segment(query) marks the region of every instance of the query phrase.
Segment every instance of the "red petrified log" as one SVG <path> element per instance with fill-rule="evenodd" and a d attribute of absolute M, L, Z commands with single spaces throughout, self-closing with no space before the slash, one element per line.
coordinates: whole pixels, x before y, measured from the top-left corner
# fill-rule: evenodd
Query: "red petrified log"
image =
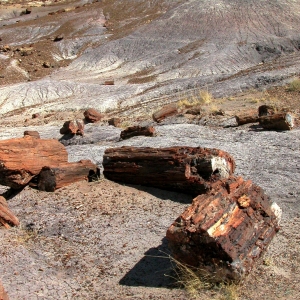
<path fill-rule="evenodd" d="M 294 116 L 289 112 L 283 112 L 285 113 L 280 113 L 271 115 L 263 116 L 259 118 L 259 123 L 264 129 L 273 130 L 291 130 L 294 126 Z"/>
<path fill-rule="evenodd" d="M 30 136 L 25 136 L 22 138 L 12 139 L 0 141 L 0 184 L 8 186 L 17 189 L 26 186 L 33 177 L 39 173 L 43 166 L 48 166 L 46 165 L 54 166 L 60 163 L 68 161 L 68 154 L 64 146 L 56 140 L 52 139 L 47 140 L 37 139 Z"/>
<path fill-rule="evenodd" d="M 238 126 L 245 125 L 243 124 L 255 123 L 259 121 L 259 118 L 257 112 L 251 112 L 251 113 L 243 115 L 235 116 Z"/>
<path fill-rule="evenodd" d="M 213 149 L 185 147 L 155 148 L 145 147 L 146 148 L 124 147 L 119 148 L 114 148 L 106 149 L 103 158 L 104 175 L 109 179 L 127 183 L 144 185 L 156 187 L 164 189 L 181 191 L 196 195 L 203 193 L 210 189 L 211 182 L 220 178 L 226 178 L 234 172 L 235 166 L 233 158 L 227 153 L 217 149 Z"/>
<path fill-rule="evenodd" d="M 74 120 L 72 121 L 67 121 L 62 125 L 64 126 L 60 129 L 60 133 L 63 134 L 73 134 L 84 135 L 84 124 L 82 120 Z"/>
<path fill-rule="evenodd" d="M 163 108 L 156 112 L 152 115 L 154 121 L 159 122 L 160 122 L 167 117 L 177 114 L 178 112 L 176 104 L 170 104 L 163 107 Z"/>
<path fill-rule="evenodd" d="M 51 192 L 55 191 L 57 189 L 70 184 L 78 181 L 87 180 L 99 173 L 98 172 L 97 165 L 93 164 L 90 160 L 83 160 L 73 163 L 62 163 L 57 166 L 53 167 L 52 166 L 48 167 L 48 166 L 43 167 L 38 177 L 38 183 L 37 185 L 39 190 Z"/>
<path fill-rule="evenodd" d="M 253 184 L 250 180 L 244 181 L 241 177 L 231 178 L 214 183 L 212 189 L 208 194 L 200 195 L 194 199 L 192 204 L 169 228 L 166 235 L 169 243 L 169 247 L 175 259 L 194 267 L 198 268 L 209 274 L 218 281 L 238 281 L 244 275 L 249 273 L 255 262 L 261 255 L 279 229 L 280 209 L 275 203 L 272 204 L 261 188 Z"/>
<path fill-rule="evenodd" d="M 6 292 L 5 291 L 3 286 L 1 282 L 0 283 L 0 300 L 9 300 L 9 298 Z"/>
<path fill-rule="evenodd" d="M 92 108 L 90 108 L 84 112 L 84 116 L 86 121 L 89 123 L 94 123 L 100 121 L 103 117 L 103 115 L 96 110 Z"/>
<path fill-rule="evenodd" d="M 122 139 L 126 139 L 130 138 L 134 136 L 142 136 L 140 135 L 147 136 L 154 136 L 155 134 L 155 128 L 151 126 L 142 127 L 140 126 L 133 126 L 127 128 L 120 133 L 120 138 Z"/>
<path fill-rule="evenodd" d="M 0 196 L 0 224 L 7 228 L 10 228 L 10 226 L 17 226 L 19 225 L 19 221 L 16 216 L 12 213 L 8 207 L 6 200 L 4 197 Z M 1 292 L 0 294 L 0 295 L 1 296 Z M 1 291 L 1 287 L 0 290 Z M 0 299 L 2 298 L 0 297 Z"/>

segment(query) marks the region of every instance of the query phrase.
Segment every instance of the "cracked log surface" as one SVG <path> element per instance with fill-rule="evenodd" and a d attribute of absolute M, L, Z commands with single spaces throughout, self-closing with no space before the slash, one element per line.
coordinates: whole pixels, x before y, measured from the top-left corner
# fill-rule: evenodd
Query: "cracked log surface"
<path fill-rule="evenodd" d="M 269 198 L 260 187 L 254 184 L 249 180 L 245 181 L 240 177 L 232 178 L 214 183 L 212 189 L 208 194 L 200 195 L 194 199 L 192 205 L 185 210 L 168 229 L 167 234 L 170 249 L 176 259 L 189 265 L 205 270 L 216 281 L 232 280 L 237 281 L 241 280 L 244 275 L 249 273 L 255 262 L 262 254 L 269 244 L 279 228 L 279 218 L 280 210 L 276 204 L 272 204 Z"/>
<path fill-rule="evenodd" d="M 44 166 L 38 176 L 38 180 L 37 185 L 38 189 L 44 191 L 52 192 L 59 188 L 66 186 L 78 181 L 87 180 L 91 178 L 97 174 L 97 166 L 89 160 L 80 160 L 82 161 L 71 163 L 61 163 L 58 165 L 53 167 L 51 166 Z"/>
<path fill-rule="evenodd" d="M 127 147 L 106 149 L 103 158 L 104 176 L 111 180 L 133 184 L 138 184 L 185 192 L 195 195 L 204 193 L 210 189 L 211 182 L 221 178 L 226 178 L 234 173 L 235 165 L 234 159 L 227 153 L 218 149 L 209 149 L 197 147 L 183 147 L 157 148 L 143 147 L 141 148 Z"/>
<path fill-rule="evenodd" d="M 21 188 L 27 185 L 33 177 L 39 173 L 43 166 L 51 165 L 52 166 L 68 161 L 68 154 L 64 146 L 56 140 L 51 139 L 47 140 L 37 139 L 27 135 L 22 138 L 13 139 L 0 141 L 0 184 L 8 186 L 17 189 Z"/>

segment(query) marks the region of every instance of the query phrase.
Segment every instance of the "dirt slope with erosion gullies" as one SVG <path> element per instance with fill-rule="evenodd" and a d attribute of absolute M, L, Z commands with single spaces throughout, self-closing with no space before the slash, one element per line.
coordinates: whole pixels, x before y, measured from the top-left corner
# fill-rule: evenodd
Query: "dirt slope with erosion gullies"
<path fill-rule="evenodd" d="M 106 113 L 103 122 L 85 125 L 85 136 L 64 141 L 71 161 L 90 159 L 102 169 L 102 157 L 106 147 L 137 146 L 165 147 L 179 145 L 219 148 L 230 153 L 237 163 L 236 174 L 252 180 L 263 188 L 283 210 L 281 229 L 256 267 L 240 286 L 239 299 L 300 299 L 299 279 L 300 257 L 299 235 L 300 223 L 299 199 L 300 195 L 300 127 L 284 132 L 264 131 L 256 125 L 235 126 L 234 114 L 256 109 L 261 104 L 274 104 L 291 110 L 299 116 L 300 93 L 288 91 L 284 85 L 299 75 L 300 5 L 297 1 L 189 1 L 175 0 L 85 1 L 1 1 L 0 10 L 0 139 L 22 137 L 24 130 L 37 130 L 42 138 L 62 139 L 59 129 L 66 120 L 83 117 L 84 108 L 92 107 Z M 188 299 L 187 293 L 175 283 L 173 266 L 167 257 L 168 251 L 165 235 L 167 228 L 192 201 L 191 196 L 138 186 L 129 186 L 108 181 L 101 176 L 99 181 L 77 183 L 51 193 L 41 192 L 28 187 L 10 197 L 7 204 L 20 220 L 21 227 L 0 231 L 2 245 L 0 251 L 1 280 L 11 299 Z M 151 120 L 151 113 L 165 104 L 197 96 L 200 90 L 210 91 L 214 98 L 202 108 L 209 112 L 200 120 L 182 113 L 157 124 Z M 122 128 L 108 126 L 107 119 L 113 116 L 120 116 L 123 127 L 133 124 L 153 125 L 158 133 L 155 137 L 136 137 L 123 141 L 119 139 Z M 201 291 L 200 299 L 219 299 L 224 296 L 216 289 Z M 226 111 L 224 116 L 215 116 L 209 113 L 220 109 Z M 39 113 L 42 117 L 31 119 L 32 113 Z"/>

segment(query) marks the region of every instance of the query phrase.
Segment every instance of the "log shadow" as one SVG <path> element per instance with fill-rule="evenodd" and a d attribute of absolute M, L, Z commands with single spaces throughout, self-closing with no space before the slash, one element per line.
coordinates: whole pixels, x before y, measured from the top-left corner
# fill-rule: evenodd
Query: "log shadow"
<path fill-rule="evenodd" d="M 26 187 L 23 187 L 19 189 L 10 188 L 4 192 L 5 193 L 0 194 L 0 196 L 4 197 L 7 201 L 10 200 L 20 193 L 22 192 L 22 190 Z"/>
<path fill-rule="evenodd" d="M 169 257 L 170 253 L 167 246 L 167 239 L 163 237 L 162 243 L 159 247 L 151 248 L 145 252 L 145 256 L 119 281 L 119 284 L 127 286 L 136 286 L 153 287 L 174 288 L 176 284 L 174 266 L 171 261 Z"/>
<path fill-rule="evenodd" d="M 261 125 L 257 124 L 252 124 L 254 125 L 249 126 L 249 130 L 251 131 L 258 132 L 264 131 L 264 129 Z"/>
<path fill-rule="evenodd" d="M 168 200 L 169 199 L 173 201 L 174 202 L 176 202 L 184 204 L 191 204 L 193 199 L 195 198 L 193 195 L 177 192 L 166 190 L 161 189 L 148 186 L 135 185 L 131 184 L 124 184 L 130 187 L 132 187 L 140 191 L 145 192 L 154 196 L 157 198 L 164 200 Z"/>

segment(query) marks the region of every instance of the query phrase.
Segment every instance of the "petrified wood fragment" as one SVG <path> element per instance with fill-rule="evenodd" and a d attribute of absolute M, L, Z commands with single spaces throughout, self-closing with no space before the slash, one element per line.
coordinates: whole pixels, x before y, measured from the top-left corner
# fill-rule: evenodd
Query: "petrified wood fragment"
<path fill-rule="evenodd" d="M 33 131 L 27 130 L 25 131 L 24 132 L 24 136 L 28 135 L 35 138 L 40 139 L 40 136 L 38 131 Z"/>
<path fill-rule="evenodd" d="M 176 259 L 189 265 L 207 272 L 218 281 L 230 280 L 237 281 L 241 279 L 243 275 L 248 274 L 256 261 L 267 247 L 275 234 L 279 229 L 280 209 L 276 204 L 272 204 L 261 188 L 249 181 L 245 181 L 240 177 L 231 177 L 228 179 L 219 181 L 213 184 L 212 190 L 208 194 L 200 195 L 194 199 L 192 205 L 183 212 L 169 228 L 167 232 L 167 237 L 171 251 Z"/>
<path fill-rule="evenodd" d="M 115 127 L 119 127 L 121 123 L 121 122 L 120 118 L 114 117 L 108 120 L 108 124 L 111 125 Z"/>
<path fill-rule="evenodd" d="M 127 139 L 136 136 L 142 136 L 140 135 L 147 136 L 154 136 L 155 134 L 155 128 L 151 126 L 144 126 L 146 127 L 138 126 L 133 126 L 127 128 L 120 133 L 120 138 L 123 139 Z"/>
<path fill-rule="evenodd" d="M 259 117 L 258 117 L 257 113 L 252 112 L 252 113 L 245 115 L 240 115 L 235 116 L 237 124 L 239 125 L 237 126 L 245 125 L 243 124 L 255 123 L 259 121 Z"/>
<path fill-rule="evenodd" d="M 258 113 L 259 117 L 270 115 L 271 115 L 275 114 L 276 108 L 272 106 L 268 105 L 260 105 L 258 109 Z"/>
<path fill-rule="evenodd" d="M 93 164 L 90 160 L 80 160 L 82 161 L 71 163 L 62 163 L 57 166 L 47 166 L 43 167 L 38 177 L 38 181 L 37 185 L 38 189 L 43 191 L 52 192 L 59 188 L 63 187 L 78 181 L 87 180 L 98 174 L 98 170 L 97 165 Z"/>
<path fill-rule="evenodd" d="M 60 133 L 63 134 L 73 134 L 84 135 L 84 124 L 83 120 L 79 120 L 75 119 L 77 120 L 67 121 L 62 125 L 64 126 L 60 129 Z"/>
<path fill-rule="evenodd" d="M 102 114 L 96 110 L 92 108 L 87 109 L 84 113 L 84 115 L 86 122 L 90 123 L 94 123 L 99 121 L 103 118 L 103 114 Z"/>
<path fill-rule="evenodd" d="M 46 165 L 54 166 L 60 163 L 68 161 L 68 154 L 64 146 L 56 140 L 52 139 L 46 140 L 33 138 L 33 137 L 27 135 L 22 138 L 12 139 L 0 141 L 0 184 L 8 186 L 17 189 L 21 188 L 27 185 L 32 178 L 39 173 L 43 166 L 48 166 Z"/>
<path fill-rule="evenodd" d="M 6 200 L 4 197 L 0 196 L 0 224 L 7 228 L 10 228 L 10 226 L 17 226 L 19 225 L 19 221 L 17 217 L 12 213 L 8 207 Z M 0 298 L 1 300 L 1 296 Z"/>
<path fill-rule="evenodd" d="M 177 114 L 178 112 L 176 104 L 170 104 L 163 107 L 163 108 L 156 112 L 152 115 L 154 121 L 159 122 L 160 122 L 167 117 Z"/>
<path fill-rule="evenodd" d="M 220 178 L 226 178 L 234 172 L 235 167 L 235 163 L 232 157 L 226 152 L 216 149 L 185 147 L 155 148 L 145 147 L 141 148 L 129 147 L 122 147 L 120 148 L 114 148 L 106 149 L 103 159 L 104 174 L 108 179 L 133 184 L 147 185 L 164 189 L 181 191 L 196 195 L 203 193 L 210 189 L 210 183 Z"/>
<path fill-rule="evenodd" d="M 280 113 L 271 115 L 263 116 L 259 118 L 259 123 L 264 129 L 273 130 L 291 130 L 294 126 L 294 116 L 289 112 L 282 112 L 284 113 Z"/>

